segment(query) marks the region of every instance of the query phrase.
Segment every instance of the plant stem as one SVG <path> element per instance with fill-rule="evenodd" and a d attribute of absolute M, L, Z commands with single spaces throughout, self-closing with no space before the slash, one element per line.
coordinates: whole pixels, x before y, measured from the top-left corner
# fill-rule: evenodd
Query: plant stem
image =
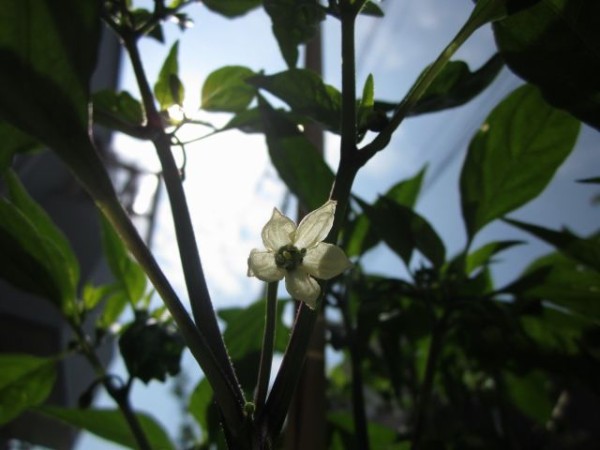
<path fill-rule="evenodd" d="M 159 157 L 163 171 L 163 175 L 172 210 L 178 246 L 193 315 L 199 331 L 204 336 L 216 359 L 222 373 L 227 379 L 242 407 L 245 401 L 219 329 L 203 271 L 189 211 L 179 171 L 171 151 L 170 140 L 163 128 L 160 115 L 156 108 L 153 96 L 143 68 L 135 36 L 125 34 L 123 38 L 125 46 L 128 51 L 143 100 L 148 122 L 148 127 L 155 130 L 153 141 Z"/>
<path fill-rule="evenodd" d="M 340 308 L 347 337 L 350 356 L 352 379 L 351 378 L 352 388 L 352 396 L 354 424 L 357 448 L 367 450 L 369 450 L 370 446 L 368 434 L 368 428 L 365 408 L 363 388 L 363 380 L 361 368 L 361 357 L 358 343 L 356 337 L 356 331 L 352 323 L 348 309 L 348 302 L 346 297 L 341 301 Z"/>
<path fill-rule="evenodd" d="M 277 297 L 278 281 L 268 283 L 267 288 L 266 311 L 265 324 L 260 361 L 258 376 L 257 388 L 255 398 L 255 408 L 258 413 L 264 406 L 267 395 L 268 387 L 270 379 L 272 362 L 274 347 L 274 341 L 276 329 Z"/>
<path fill-rule="evenodd" d="M 427 67 L 397 107 L 389 123 L 381 133 L 379 133 L 375 139 L 358 152 L 359 155 L 358 160 L 360 165 L 363 165 L 379 151 L 385 148 L 390 141 L 393 134 L 416 103 L 426 91 L 448 62 L 452 56 L 477 28 L 479 28 L 486 21 L 482 21 L 481 14 L 476 8 L 467 21 L 448 45 L 444 49 L 432 64 Z"/>
<path fill-rule="evenodd" d="M 144 431 L 136 415 L 132 408 L 128 397 L 129 389 L 115 387 L 105 370 L 95 351 L 90 345 L 83 330 L 77 322 L 69 321 L 71 328 L 76 336 L 83 353 L 92 366 L 97 377 L 102 380 L 102 383 L 109 394 L 117 404 L 140 450 L 151 450 L 152 448 Z"/>
<path fill-rule="evenodd" d="M 412 450 L 418 450 L 420 446 L 423 435 L 433 388 L 434 377 L 438 359 L 441 352 L 444 336 L 446 332 L 449 318 L 449 310 L 446 310 L 440 319 L 435 323 L 432 334 L 431 343 L 429 349 L 424 378 L 417 407 L 415 423 L 412 442 Z"/>

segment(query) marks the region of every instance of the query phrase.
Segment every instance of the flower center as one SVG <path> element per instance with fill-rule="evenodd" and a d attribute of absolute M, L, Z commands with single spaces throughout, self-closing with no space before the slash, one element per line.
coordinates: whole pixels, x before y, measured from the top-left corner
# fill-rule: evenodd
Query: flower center
<path fill-rule="evenodd" d="M 275 262 L 278 267 L 283 268 L 288 271 L 294 270 L 301 264 L 306 253 L 306 249 L 298 249 L 292 245 L 287 245 L 280 248 L 275 255 Z"/>

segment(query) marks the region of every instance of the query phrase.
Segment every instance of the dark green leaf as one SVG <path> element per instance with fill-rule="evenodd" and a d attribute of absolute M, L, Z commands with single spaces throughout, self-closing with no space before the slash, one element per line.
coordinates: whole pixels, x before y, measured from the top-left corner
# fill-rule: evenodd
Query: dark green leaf
<path fill-rule="evenodd" d="M 364 253 L 377 244 L 380 241 L 370 228 L 370 222 L 368 218 L 365 214 L 360 214 L 352 223 L 347 231 L 348 236 L 345 245 L 348 256 L 356 256 Z M 426 165 L 414 177 L 401 181 L 388 190 L 383 196 L 409 208 L 413 208 L 416 202 L 426 171 Z"/>
<path fill-rule="evenodd" d="M 178 49 L 179 41 L 176 41 L 172 46 L 167 57 L 164 62 L 159 74 L 158 79 L 154 87 L 154 93 L 159 103 L 162 110 L 166 110 L 171 106 L 178 104 L 181 105 L 184 97 L 184 88 L 178 77 Z"/>
<path fill-rule="evenodd" d="M 561 231 L 557 231 L 531 224 L 509 219 L 504 220 L 514 226 L 530 233 L 542 240 L 554 246 L 564 254 L 594 269 L 600 273 L 600 235 L 597 234 L 587 239 L 578 237 L 566 228 Z"/>
<path fill-rule="evenodd" d="M 48 298 L 67 315 L 71 316 L 74 311 L 79 272 L 78 264 L 67 241 L 43 210 L 30 198 L 14 175 L 9 173 L 7 178 L 14 201 L 10 202 L 5 199 L 0 199 L 0 239 L 2 251 L 0 255 L 0 275 L 9 282 L 23 290 Z"/>
<path fill-rule="evenodd" d="M 233 129 L 237 129 L 245 133 L 251 134 L 254 133 L 263 133 L 264 131 L 263 123 L 259 109 L 260 108 L 252 108 L 240 112 L 237 114 L 222 128 L 218 131 L 223 131 Z"/>
<path fill-rule="evenodd" d="M 108 264 L 113 275 L 115 276 L 119 289 L 122 290 L 124 296 L 132 305 L 136 305 L 144 296 L 147 282 L 145 273 L 139 265 L 130 255 L 125 247 L 124 243 L 107 220 L 101 216 L 102 236 L 103 248 Z"/>
<path fill-rule="evenodd" d="M 184 345 L 182 337 L 169 325 L 149 319 L 145 312 L 137 312 L 135 321 L 124 331 L 119 340 L 119 347 L 130 376 L 141 379 L 145 384 L 154 379 L 164 382 L 168 374 L 175 375 L 180 372 L 180 360 Z"/>
<path fill-rule="evenodd" d="M 241 66 L 227 66 L 216 70 L 209 75 L 205 81 L 202 89 L 201 98 L 201 107 L 209 111 L 240 112 L 244 111 L 253 99 L 256 94 L 255 88 L 247 83 L 246 80 L 256 74 L 251 69 Z"/>
<path fill-rule="evenodd" d="M 497 54 L 491 57 L 479 70 L 471 72 L 467 64 L 461 61 L 449 61 L 444 68 L 410 111 L 409 116 L 438 111 L 462 105 L 473 99 L 490 85 L 504 65 L 502 57 Z"/>
<path fill-rule="evenodd" d="M 508 396 L 517 407 L 527 415 L 541 424 L 545 424 L 550 418 L 556 399 L 550 399 L 551 385 L 547 375 L 541 372 L 533 372 L 526 375 L 517 377 L 506 371 L 504 379 Z"/>
<path fill-rule="evenodd" d="M 115 409 L 73 409 L 45 406 L 38 409 L 43 414 L 94 434 L 102 438 L 119 444 L 129 448 L 139 448 L 121 412 Z M 163 450 L 176 450 L 164 429 L 151 416 L 144 413 L 135 413 L 142 428 L 153 448 Z"/>
<path fill-rule="evenodd" d="M 245 308 L 235 308 L 223 309 L 218 312 L 219 316 L 226 322 L 226 329 L 224 333 L 224 338 L 227 344 L 230 357 L 235 360 L 243 357 L 253 351 L 261 350 L 265 317 L 266 305 L 265 300 L 261 300 L 252 304 Z M 284 351 L 287 344 L 289 333 L 289 329 L 283 322 L 282 315 L 284 305 L 280 302 L 278 309 L 276 325 L 276 335 L 274 343 L 275 350 L 280 352 Z"/>
<path fill-rule="evenodd" d="M 401 257 L 408 267 L 414 250 L 418 250 L 436 267 L 441 267 L 445 259 L 445 248 L 440 238 L 428 222 L 410 208 L 385 197 L 380 197 L 375 206 L 371 206 L 361 201 L 359 203 L 364 212 L 383 241 L 397 254 Z"/>
<path fill-rule="evenodd" d="M 138 29 L 146 25 L 147 22 L 154 19 L 153 13 L 146 9 L 140 8 L 131 11 L 131 17 L 135 28 Z M 159 42 L 164 44 L 164 37 L 162 27 L 159 21 L 157 24 L 146 32 L 146 35 L 153 38 Z"/>
<path fill-rule="evenodd" d="M 61 254 L 65 264 L 64 270 L 68 274 L 69 282 L 74 292 L 79 282 L 79 264 L 69 242 L 61 230 L 57 227 L 53 221 L 43 208 L 31 198 L 14 172 L 12 170 L 5 172 L 5 179 L 9 192 L 10 201 L 33 223 L 39 234 L 53 243 Z"/>
<path fill-rule="evenodd" d="M 0 425 L 8 422 L 17 417 L 26 410 L 44 402 L 53 388 L 56 376 L 55 359 L 41 358 L 23 354 L 0 354 Z"/>
<path fill-rule="evenodd" d="M 600 130 L 600 48 L 600 2 L 593 0 L 542 0 L 533 7 L 494 24 L 493 29 L 497 44 L 508 66 L 517 74 L 529 82 L 538 85 L 549 104 L 566 109 L 581 120 Z"/>
<path fill-rule="evenodd" d="M 592 320 L 600 321 L 600 275 L 599 273 L 560 254 L 556 253 L 538 259 L 527 268 L 521 280 L 533 277 L 533 283 L 517 282 L 504 289 L 513 293 L 522 299 L 539 299 L 548 301 L 566 309 L 583 315 Z"/>
<path fill-rule="evenodd" d="M 118 93 L 111 90 L 104 90 L 94 94 L 92 99 L 93 105 L 94 116 L 100 113 L 109 114 L 122 121 L 130 125 L 138 126 L 144 124 L 145 120 L 145 115 L 141 103 L 133 97 L 126 91 Z"/>
<path fill-rule="evenodd" d="M 260 98 L 260 109 L 267 140 L 271 160 L 279 175 L 291 191 L 308 210 L 314 210 L 321 206 L 328 198 L 334 179 L 334 175 L 312 143 L 298 130 L 296 125 L 288 119 L 286 115 L 273 109 L 266 101 Z"/>
<path fill-rule="evenodd" d="M 367 0 L 360 12 L 360 14 L 376 17 L 381 17 L 385 16 L 383 11 L 379 6 L 379 5 L 372 0 Z"/>
<path fill-rule="evenodd" d="M 479 248 L 467 256 L 466 265 L 466 269 L 465 271 L 467 275 L 471 274 L 476 269 L 481 266 L 487 265 L 494 261 L 490 259 L 498 253 L 514 246 L 523 244 L 523 241 L 496 241 L 487 244 Z"/>
<path fill-rule="evenodd" d="M 523 205 L 540 194 L 552 178 L 558 168 L 573 149 L 579 131 L 580 123 L 568 114 L 558 110 L 546 104 L 537 89 L 532 86 L 526 85 L 517 89 L 505 99 L 493 110 L 471 142 L 462 170 L 460 180 L 462 211 L 470 240 L 486 224 Z"/>
<path fill-rule="evenodd" d="M 214 12 L 222 15 L 226 17 L 231 18 L 243 15 L 261 5 L 261 0 L 204 0 L 202 3 L 209 9 Z"/>
<path fill-rule="evenodd" d="M 18 129 L 6 122 L 0 121 L 0 174 L 11 165 L 13 157 L 18 154 L 32 152 L 39 149 L 41 146 L 35 139 L 25 134 Z"/>
<path fill-rule="evenodd" d="M 374 449 L 383 449 L 394 448 L 392 446 L 396 440 L 396 433 L 393 429 L 386 426 L 371 422 L 372 423 L 368 423 L 368 438 L 370 443 Z M 351 413 L 346 412 L 332 412 L 327 414 L 327 421 L 336 428 L 351 436 L 355 436 L 354 426 Z"/>
<path fill-rule="evenodd" d="M 305 43 L 316 35 L 319 26 L 325 15 L 323 9 L 317 0 L 263 0 L 263 6 L 271 19 L 273 32 L 277 40 L 281 52 L 289 68 L 295 68 L 298 57 L 298 46 Z"/>
<path fill-rule="evenodd" d="M 321 78 L 315 73 L 307 69 L 292 69 L 269 76 L 260 75 L 247 80 L 252 84 L 269 92 L 287 103 L 294 113 L 306 116 L 319 123 L 329 130 L 335 132 L 339 132 L 340 128 L 341 104 L 341 94 L 334 87 L 324 84 Z"/>
<path fill-rule="evenodd" d="M 44 0 L 28 3 L 26 8 L 21 0 L 8 0 L 3 3 L 0 18 L 0 83 L 0 117 L 54 150 L 76 174 L 82 184 L 90 191 L 94 193 L 97 200 L 114 200 L 114 192 L 109 179 L 90 140 L 88 126 L 89 83 L 96 64 L 100 26 L 100 2 L 73 0 L 60 1 Z"/>
<path fill-rule="evenodd" d="M 207 379 L 203 378 L 196 386 L 190 396 L 189 405 L 189 411 L 200 426 L 203 432 L 206 433 L 208 429 L 207 410 L 213 401 L 213 391 Z"/>

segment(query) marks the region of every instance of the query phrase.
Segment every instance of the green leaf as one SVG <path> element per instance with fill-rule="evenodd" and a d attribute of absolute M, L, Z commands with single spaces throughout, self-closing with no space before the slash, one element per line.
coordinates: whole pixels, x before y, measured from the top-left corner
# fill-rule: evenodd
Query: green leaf
<path fill-rule="evenodd" d="M 261 0 L 205 0 L 201 3 L 209 9 L 214 12 L 229 18 L 237 17 L 245 14 L 261 5 Z"/>
<path fill-rule="evenodd" d="M 80 275 L 79 264 L 77 259 L 68 240 L 46 212 L 28 193 L 15 173 L 11 169 L 5 173 L 4 178 L 8 188 L 10 200 L 34 225 L 39 235 L 42 236 L 52 242 L 61 255 L 65 265 L 63 269 L 68 277 L 68 282 L 64 284 L 71 286 L 69 290 L 74 299 Z"/>
<path fill-rule="evenodd" d="M 367 0 L 362 8 L 361 7 L 360 14 L 361 14 L 374 17 L 383 17 L 384 13 L 380 6 L 372 0 Z"/>
<path fill-rule="evenodd" d="M 139 448 L 121 412 L 115 409 L 74 409 L 45 406 L 38 409 L 42 414 L 59 420 L 77 428 L 83 429 L 102 438 L 130 448 Z M 135 413 L 142 428 L 153 448 L 163 450 L 176 450 L 164 429 L 150 415 L 143 413 Z"/>
<path fill-rule="evenodd" d="M 271 160 L 279 175 L 291 191 L 308 210 L 314 210 L 321 206 L 328 198 L 334 178 L 332 171 L 314 146 L 283 113 L 275 110 L 263 99 L 259 98 L 260 109 L 267 140 L 268 149 Z"/>
<path fill-rule="evenodd" d="M 538 86 L 549 103 L 557 107 L 568 110 L 579 119 L 600 130 L 600 38 L 600 3 L 595 0 L 541 0 L 533 7 L 494 24 L 493 29 L 498 47 L 510 69 L 525 80 Z"/>
<path fill-rule="evenodd" d="M 190 396 L 188 409 L 204 433 L 208 431 L 207 411 L 213 401 L 213 391 L 207 379 L 203 378 L 196 386 Z"/>
<path fill-rule="evenodd" d="M 287 103 L 294 113 L 306 116 L 319 123 L 328 130 L 339 133 L 340 127 L 341 105 L 341 94 L 334 87 L 324 84 L 321 78 L 313 71 L 306 69 L 291 69 L 269 76 L 260 75 L 247 80 L 252 84 L 269 92 Z"/>
<path fill-rule="evenodd" d="M 55 360 L 51 358 L 40 358 L 22 354 L 0 354 L 0 425 L 9 422 L 31 407 L 36 406 L 44 402 L 49 395 L 54 385 L 56 374 Z"/>
<path fill-rule="evenodd" d="M 486 244 L 468 255 L 466 261 L 466 269 L 465 271 L 467 275 L 471 274 L 476 269 L 482 266 L 486 266 L 493 262 L 491 258 L 502 251 L 524 243 L 521 241 L 497 241 Z"/>
<path fill-rule="evenodd" d="M 35 151 L 41 148 L 41 146 L 37 140 L 19 130 L 6 122 L 0 121 L 0 174 L 6 170 L 11 165 L 13 157 L 20 153 L 27 153 Z"/>
<path fill-rule="evenodd" d="M 227 66 L 216 70 L 207 77 L 202 88 L 201 97 L 201 108 L 210 111 L 241 112 L 245 110 L 256 95 L 256 89 L 245 81 L 256 74 L 251 69 L 241 66 Z"/>
<path fill-rule="evenodd" d="M 263 122 L 259 108 L 251 108 L 238 113 L 222 128 L 218 131 L 224 131 L 232 129 L 237 129 L 242 132 L 250 134 L 255 133 L 264 133 Z"/>
<path fill-rule="evenodd" d="M 14 175 L 9 173 L 7 179 L 14 202 L 0 199 L 0 239 L 2 251 L 0 255 L 0 276 L 15 286 L 28 292 L 47 298 L 69 317 L 75 313 L 76 290 L 79 276 L 79 267 L 67 241 L 43 210 L 29 197 Z"/>
<path fill-rule="evenodd" d="M 541 299 L 558 305 L 572 312 L 578 313 L 592 320 L 600 321 L 600 273 L 558 253 L 554 253 L 540 258 L 532 263 L 525 271 L 520 282 L 514 283 L 502 290 L 511 292 L 521 299 Z M 528 283 L 522 282 L 529 277 L 533 277 L 533 281 Z"/>
<path fill-rule="evenodd" d="M 141 102 L 134 98 L 126 91 L 118 93 L 112 90 L 103 90 L 93 94 L 93 105 L 94 117 L 98 114 L 109 114 L 116 119 L 133 126 L 139 126 L 144 124 L 145 120 L 145 116 Z"/>
<path fill-rule="evenodd" d="M 175 375 L 180 372 L 180 360 L 184 345 L 182 337 L 169 325 L 149 318 L 146 312 L 136 312 L 135 322 L 129 326 L 121 336 L 119 340 L 119 348 L 130 375 L 141 380 L 146 384 L 154 379 L 164 382 L 168 374 Z"/>
<path fill-rule="evenodd" d="M 90 141 L 88 111 L 90 78 L 96 66 L 100 26 L 100 2 L 73 0 L 60 1 L 46 0 L 25 3 L 20 0 L 6 0 L 2 6 L 3 12 L 0 16 L 0 65 L 3 69 L 0 73 L 0 118 L 56 151 L 61 158 L 74 172 L 80 181 L 95 197 L 97 201 L 115 200 L 113 188 L 95 149 Z"/>
<path fill-rule="evenodd" d="M 181 105 L 184 97 L 184 88 L 178 77 L 178 49 L 179 41 L 176 41 L 172 46 L 167 57 L 164 62 L 159 74 L 158 79 L 154 86 L 154 93 L 163 111 L 174 105 Z"/>
<path fill-rule="evenodd" d="M 370 226 L 369 218 L 364 214 L 360 214 L 352 223 L 346 231 L 347 235 L 345 247 L 348 256 L 356 256 L 364 253 L 376 245 L 379 241 L 378 237 L 373 232 Z M 414 176 L 408 179 L 399 182 L 387 191 L 384 195 L 385 197 L 409 208 L 414 208 L 426 171 L 426 166 Z"/>
<path fill-rule="evenodd" d="M 226 322 L 226 328 L 224 334 L 224 339 L 227 344 L 230 357 L 234 360 L 239 359 L 252 352 L 261 349 L 265 317 L 266 305 L 266 301 L 263 299 L 244 308 L 231 308 L 219 310 L 218 316 Z M 289 329 L 283 322 L 283 306 L 280 301 L 277 312 L 276 325 L 276 334 L 274 342 L 274 347 L 275 351 L 283 352 L 287 344 L 289 333 Z"/>
<path fill-rule="evenodd" d="M 296 67 L 298 56 L 298 46 L 306 42 L 315 36 L 321 21 L 324 19 L 325 15 L 324 11 L 317 0 L 264 0 L 263 5 L 265 10 L 271 18 L 273 34 L 277 40 L 281 52 L 289 68 Z"/>
<path fill-rule="evenodd" d="M 134 306 L 143 298 L 146 290 L 147 280 L 145 273 L 137 262 L 130 255 L 120 237 L 106 219 L 102 215 L 101 220 L 102 238 L 104 253 L 111 271 L 117 281 L 117 286 L 123 293 L 125 298 Z"/>
<path fill-rule="evenodd" d="M 504 66 L 503 58 L 497 54 L 491 57 L 479 70 L 471 72 L 467 64 L 461 61 L 449 61 L 442 71 L 434 80 L 407 115 L 411 116 L 438 111 L 459 106 L 469 102 L 489 86 Z"/>
<path fill-rule="evenodd" d="M 569 115 L 546 104 L 537 89 L 526 84 L 516 90 L 506 98 L 493 110 L 472 140 L 462 170 L 460 180 L 462 212 L 470 241 L 485 224 L 523 205 L 540 194 L 552 178 L 555 172 L 572 150 L 576 141 L 580 126 L 579 122 Z"/>
<path fill-rule="evenodd" d="M 508 396 L 517 407 L 527 415 L 541 424 L 545 424 L 550 418 L 555 402 L 550 399 L 550 391 L 552 387 L 547 374 L 538 371 L 529 373 L 525 376 L 516 376 L 506 371 L 504 379 Z"/>
<path fill-rule="evenodd" d="M 520 229 L 530 233 L 542 240 L 554 246 L 565 255 L 570 257 L 577 261 L 586 265 L 600 273 L 600 235 L 598 234 L 586 239 L 578 237 L 566 228 L 561 231 L 555 231 L 547 228 L 510 219 L 505 219 L 506 222 Z"/>
<path fill-rule="evenodd" d="M 392 250 L 401 257 L 408 267 L 414 250 L 418 250 L 436 267 L 441 267 L 445 259 L 445 246 L 435 231 L 427 221 L 410 208 L 384 197 L 380 197 L 378 202 L 373 207 L 359 200 L 359 204 L 373 225 L 375 231 Z"/>

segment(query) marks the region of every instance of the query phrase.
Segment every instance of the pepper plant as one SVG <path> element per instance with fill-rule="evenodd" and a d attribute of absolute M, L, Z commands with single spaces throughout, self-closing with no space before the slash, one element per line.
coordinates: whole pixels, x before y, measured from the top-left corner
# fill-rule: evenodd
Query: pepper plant
<path fill-rule="evenodd" d="M 363 15 L 384 16 L 373 0 L 206 0 L 155 0 L 152 9 L 136 8 L 130 0 L 6 0 L 0 18 L 0 167 L 6 190 L 0 202 L 0 276 L 17 287 L 50 300 L 72 330 L 77 345 L 50 359 L 18 354 L 0 355 L 0 423 L 6 423 L 27 410 L 54 417 L 126 446 L 143 449 L 175 449 L 164 430 L 149 415 L 136 412 L 128 396 L 134 381 L 163 380 L 178 372 L 181 350 L 189 349 L 204 376 L 189 400 L 190 413 L 202 428 L 203 441 L 187 443 L 190 448 L 268 449 L 283 447 L 281 435 L 318 317 L 327 312 L 328 344 L 342 353 L 342 363 L 332 368 L 326 396 L 330 405 L 322 448 L 342 449 L 507 448 L 591 448 L 594 432 L 570 418 L 568 404 L 578 391 L 597 401 L 600 394 L 600 242 L 597 234 L 585 236 L 510 219 L 507 215 L 539 196 L 573 149 L 582 123 L 600 129 L 600 4 L 594 0 L 479 0 L 458 32 L 397 103 L 375 98 L 373 77 L 368 78 L 359 97 L 355 74 L 355 24 Z M 261 74 L 240 65 L 214 70 L 203 83 L 203 110 L 230 113 L 232 119 L 215 134 L 234 129 L 263 135 L 274 168 L 308 215 L 298 224 L 275 209 L 261 236 L 266 249 L 251 251 L 247 274 L 267 283 L 266 298 L 245 309 L 221 311 L 226 330 L 221 333 L 205 275 L 197 248 L 180 169 L 173 155 L 181 128 L 199 124 L 168 114 L 183 103 L 185 89 L 178 75 L 178 43 L 173 44 L 155 83 L 148 79 L 139 45 L 142 39 L 160 38 L 167 18 L 185 24 L 188 10 L 203 7 L 232 19 L 260 7 L 267 12 L 287 70 Z M 405 119 L 464 105 L 486 89 L 505 65 L 523 79 L 523 84 L 498 104 L 474 131 L 460 175 L 460 206 L 467 239 L 463 250 L 451 256 L 430 222 L 414 210 L 425 171 L 397 183 L 372 204 L 352 190 L 358 172 L 386 147 Z M 186 309 L 122 206 L 94 142 L 92 124 L 146 141 L 158 154 L 171 208 L 191 312 Z M 116 281 L 108 286 L 85 286 L 69 243 L 41 207 L 33 201 L 11 167 L 13 159 L 41 146 L 56 153 L 95 202 L 101 218 L 106 256 Z M 96 371 L 94 386 L 103 385 L 117 405 L 117 410 L 73 409 L 44 405 L 56 376 L 56 363 L 76 352 L 84 355 Z M 489 224 L 499 219 L 554 247 L 555 251 L 536 260 L 510 284 L 497 287 L 489 271 L 496 255 L 520 243 L 497 240 L 473 249 L 474 238 Z M 90 91 L 90 79 L 97 64 L 101 28 L 117 35 L 134 72 L 139 92 Z M 329 86 L 316 72 L 298 67 L 299 47 L 309 41 L 324 20 L 335 22 L 341 34 L 341 87 Z M 125 382 L 107 372 L 97 355 L 97 347 L 128 304 L 136 314 L 116 338 L 130 376 Z M 451 57 L 482 26 L 492 26 L 498 53 L 474 72 Z M 406 265 L 408 276 L 386 277 L 371 273 L 362 255 L 382 242 Z M 314 126 L 340 137 L 339 165 L 332 171 L 304 131 Z M 291 298 L 299 301 L 289 336 L 277 306 L 277 281 L 284 279 Z M 241 344 L 234 336 L 243 327 L 264 327 L 263 337 Z M 282 362 L 269 389 L 273 351 L 283 352 Z M 148 279 L 165 308 L 150 310 Z M 84 327 L 95 310 L 97 335 L 89 336 Z M 598 185 L 598 176 L 583 181 Z"/>

